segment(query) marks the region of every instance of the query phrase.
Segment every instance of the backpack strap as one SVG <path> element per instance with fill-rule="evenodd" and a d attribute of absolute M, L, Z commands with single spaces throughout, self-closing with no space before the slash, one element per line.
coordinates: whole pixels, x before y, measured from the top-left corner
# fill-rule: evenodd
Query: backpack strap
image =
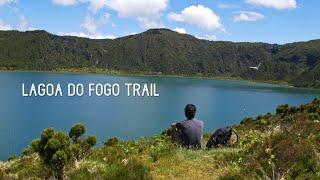
<path fill-rule="evenodd" d="M 234 144 L 236 144 L 238 142 L 239 138 L 237 132 L 233 129 L 232 128 L 232 133 L 233 131 L 236 135 L 237 140 L 236 141 Z"/>

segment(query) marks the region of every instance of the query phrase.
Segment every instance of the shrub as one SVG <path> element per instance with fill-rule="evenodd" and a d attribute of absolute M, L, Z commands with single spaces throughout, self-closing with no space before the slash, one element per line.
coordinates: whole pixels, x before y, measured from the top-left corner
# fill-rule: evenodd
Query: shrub
<path fill-rule="evenodd" d="M 262 178 L 266 177 L 279 178 L 285 175 L 290 177 L 294 179 L 298 177 L 298 175 L 303 173 L 310 174 L 316 174 L 315 171 L 318 167 L 316 159 L 317 155 L 315 154 L 313 146 L 311 142 L 309 142 L 307 138 L 302 138 L 296 134 L 295 129 L 290 131 L 286 131 L 272 135 L 266 138 L 263 142 L 255 143 L 247 149 L 241 153 L 244 158 L 244 167 L 242 170 L 244 174 L 255 174 Z M 302 128 L 308 130 L 306 126 Z M 302 135 L 306 132 L 301 132 Z"/>
<path fill-rule="evenodd" d="M 88 138 L 86 140 L 87 144 L 91 147 L 95 145 L 97 143 L 97 139 L 96 136 L 88 136 Z"/>
<path fill-rule="evenodd" d="M 8 159 L 8 161 L 12 161 L 18 159 L 16 156 L 10 156 Z"/>
<path fill-rule="evenodd" d="M 308 119 L 313 121 L 316 120 L 320 120 L 320 115 L 317 113 L 309 113 L 308 115 Z"/>
<path fill-rule="evenodd" d="M 85 134 L 86 130 L 85 126 L 83 124 L 77 123 L 79 124 L 75 124 L 70 130 L 69 133 L 69 137 L 72 139 L 73 143 L 71 146 L 71 149 L 74 156 L 77 160 L 79 160 L 85 156 L 89 152 L 90 148 L 94 146 L 97 142 L 97 138 L 94 136 L 89 136 L 85 139 L 80 138 Z"/>
<path fill-rule="evenodd" d="M 119 140 L 115 137 L 113 137 L 109 139 L 104 142 L 104 145 L 107 146 L 111 146 L 115 145 L 119 143 Z"/>
<path fill-rule="evenodd" d="M 121 180 L 132 180 L 139 179 L 141 180 L 152 179 L 150 173 L 150 169 L 137 160 L 135 159 L 129 159 L 127 164 L 125 165 L 122 163 L 110 164 L 105 173 L 105 177 L 108 179 Z"/>
<path fill-rule="evenodd" d="M 320 176 L 319 176 L 316 178 L 316 175 L 317 173 L 320 169 L 319 163 L 316 157 L 316 154 L 310 153 L 305 153 L 307 154 L 302 154 L 294 164 L 292 167 L 291 174 L 291 178 L 294 179 L 314 179 L 320 178 Z"/>
<path fill-rule="evenodd" d="M 69 137 L 75 142 L 77 142 L 78 141 L 80 136 L 82 136 L 85 132 L 86 130 L 84 125 L 79 123 L 77 124 L 76 124 L 70 129 L 69 133 Z"/>
<path fill-rule="evenodd" d="M 293 106 L 294 107 L 290 107 L 289 109 L 289 113 L 292 114 L 297 113 L 298 112 L 298 108 Z"/>
<path fill-rule="evenodd" d="M 68 137 L 65 133 L 61 132 L 55 132 L 53 128 L 48 128 L 44 130 L 43 131 L 41 135 L 41 139 L 37 139 L 32 142 L 32 147 L 36 153 L 37 152 L 38 152 L 45 165 L 51 169 L 55 172 L 55 177 L 58 179 L 63 179 L 65 166 L 72 160 L 70 145 L 70 142 Z"/>
<path fill-rule="evenodd" d="M 0 179 L 5 179 L 5 174 L 1 168 L 0 171 Z"/>
<path fill-rule="evenodd" d="M 156 162 L 160 157 L 170 155 L 173 151 L 173 144 L 169 143 L 168 142 L 168 137 L 164 136 L 155 136 L 153 141 L 153 145 L 150 147 L 149 154 L 151 158 L 152 162 Z"/>
<path fill-rule="evenodd" d="M 126 154 L 126 153 L 123 147 L 118 144 L 117 145 L 111 146 L 105 146 L 103 149 L 103 154 L 106 158 L 106 161 L 109 163 L 115 163 L 119 162 L 127 157 Z"/>
<path fill-rule="evenodd" d="M 171 136 L 172 134 L 172 130 L 173 132 L 172 128 L 169 128 L 161 132 L 161 135 L 166 136 Z"/>
<path fill-rule="evenodd" d="M 239 123 L 242 125 L 246 125 L 252 122 L 253 122 L 253 118 L 249 117 L 251 118 L 247 117 L 246 117 Z"/>
<path fill-rule="evenodd" d="M 286 105 L 281 105 L 276 108 L 276 114 L 283 115 L 288 115 L 290 111 L 289 106 L 288 104 L 284 104 Z"/>
<path fill-rule="evenodd" d="M 89 179 L 97 179 L 120 180 L 133 180 L 137 179 L 141 180 L 148 179 L 152 179 L 152 178 L 150 174 L 150 169 L 137 159 L 133 158 L 127 160 L 127 164 L 120 161 L 115 162 L 111 163 L 97 164 L 87 164 L 83 166 L 69 174 L 69 178 L 72 179 L 86 180 Z"/>
<path fill-rule="evenodd" d="M 70 155 L 69 151 L 61 150 L 59 150 L 55 152 L 51 159 L 51 160 L 50 164 L 53 170 L 58 174 L 57 178 L 59 179 L 63 179 L 64 169 L 65 165 L 66 166 L 70 159 Z"/>
<path fill-rule="evenodd" d="M 22 155 L 24 156 L 28 156 L 32 154 L 33 152 L 34 154 L 34 151 L 32 147 L 29 146 L 23 150 Z"/>
<path fill-rule="evenodd" d="M 316 136 L 316 142 L 317 140 L 320 144 L 320 131 Z"/>
<path fill-rule="evenodd" d="M 36 139 L 32 142 L 31 146 L 33 151 L 38 153 L 40 157 L 43 161 L 45 165 L 53 171 L 57 179 L 63 179 L 65 169 L 68 164 L 72 164 L 74 161 L 74 159 L 79 159 L 83 157 L 90 149 L 90 148 L 96 144 L 97 140 L 95 136 L 88 136 L 87 139 L 82 140 L 81 137 L 85 132 L 85 127 L 81 124 L 77 124 L 71 128 L 68 136 L 63 132 L 57 132 L 52 128 L 48 128 L 43 130 L 40 139 Z M 69 137 L 72 138 L 73 143 L 70 143 Z"/>

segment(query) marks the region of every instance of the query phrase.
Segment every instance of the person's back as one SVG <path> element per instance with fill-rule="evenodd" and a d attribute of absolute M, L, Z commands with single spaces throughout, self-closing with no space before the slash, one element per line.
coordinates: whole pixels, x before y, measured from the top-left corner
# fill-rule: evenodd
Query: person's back
<path fill-rule="evenodd" d="M 185 114 L 187 118 L 186 120 L 177 123 L 172 125 L 174 132 L 174 139 L 178 140 L 183 146 L 188 147 L 200 148 L 202 139 L 203 131 L 204 124 L 203 121 L 198 120 L 195 118 L 196 108 L 193 104 L 188 104 L 185 108 Z"/>
<path fill-rule="evenodd" d="M 189 120 L 185 120 L 178 123 L 179 124 L 181 125 L 181 129 L 184 136 L 186 137 L 183 145 L 193 147 L 201 147 L 201 143 L 202 139 L 203 129 L 204 123 L 201 121 L 194 118 L 194 119 Z"/>

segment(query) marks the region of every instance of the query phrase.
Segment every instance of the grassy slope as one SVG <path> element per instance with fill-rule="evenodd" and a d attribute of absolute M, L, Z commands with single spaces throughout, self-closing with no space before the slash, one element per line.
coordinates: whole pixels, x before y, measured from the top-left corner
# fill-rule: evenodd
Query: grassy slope
<path fill-rule="evenodd" d="M 285 179 L 298 178 L 303 179 L 307 178 L 314 179 L 320 177 L 320 100 L 315 100 L 308 104 L 297 107 L 290 107 L 285 105 L 277 107 L 277 113 L 262 115 L 255 118 L 246 118 L 238 125 L 234 127 L 240 136 L 240 142 L 235 146 L 223 147 L 209 150 L 205 149 L 195 151 L 181 148 L 171 143 L 170 138 L 164 134 L 132 141 L 122 141 L 117 143 L 113 140 L 109 140 L 103 147 L 93 149 L 89 155 L 83 160 L 74 164 L 66 169 L 66 179 L 169 179 L 173 178 L 180 179 L 226 179 L 230 178 L 239 179 L 249 179 L 287 178 Z M 51 172 L 43 166 L 37 154 L 31 151 L 20 157 L 20 158 L 0 163 L 0 179 L 4 178 L 23 179 L 29 178 L 34 179 L 40 179 L 50 175 Z M 209 134 L 205 134 L 205 139 L 208 139 Z"/>

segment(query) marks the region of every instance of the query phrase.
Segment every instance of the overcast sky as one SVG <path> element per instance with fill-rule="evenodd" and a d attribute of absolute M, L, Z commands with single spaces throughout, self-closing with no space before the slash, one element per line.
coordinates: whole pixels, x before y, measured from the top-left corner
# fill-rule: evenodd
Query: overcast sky
<path fill-rule="evenodd" d="M 45 30 L 51 33 L 61 35 L 70 35 L 86 37 L 94 39 L 111 38 L 115 38 L 142 32 L 151 28 L 166 28 L 174 30 L 181 33 L 187 33 L 200 38 L 211 40 L 240 41 L 278 43 L 282 44 L 297 41 L 303 41 L 320 38 L 320 0 L 314 0 L 200 0 L 197 1 L 193 0 L 0 0 L 0 30 L 18 30 L 22 31 L 40 29 Z"/>

